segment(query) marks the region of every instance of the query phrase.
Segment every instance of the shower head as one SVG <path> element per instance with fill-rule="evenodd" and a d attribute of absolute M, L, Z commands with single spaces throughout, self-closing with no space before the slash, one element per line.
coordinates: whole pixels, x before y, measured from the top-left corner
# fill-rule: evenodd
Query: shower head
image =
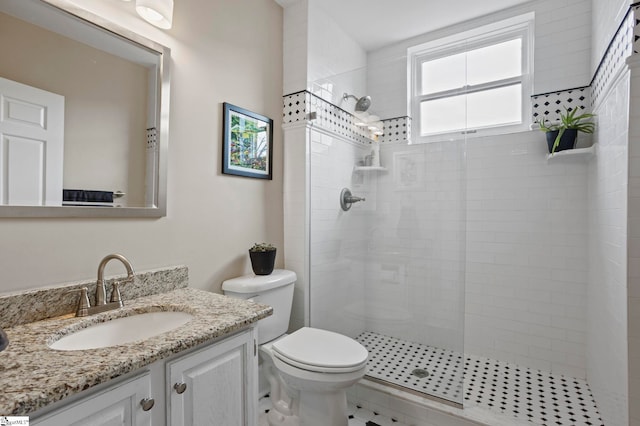
<path fill-rule="evenodd" d="M 358 112 L 364 112 L 368 110 L 368 109 L 371 105 L 371 97 L 369 96 L 364 96 L 360 98 L 355 97 L 357 96 L 346 94 L 348 93 L 344 93 L 343 96 L 343 100 L 345 100 L 349 98 L 353 98 L 356 100 L 355 111 Z"/>

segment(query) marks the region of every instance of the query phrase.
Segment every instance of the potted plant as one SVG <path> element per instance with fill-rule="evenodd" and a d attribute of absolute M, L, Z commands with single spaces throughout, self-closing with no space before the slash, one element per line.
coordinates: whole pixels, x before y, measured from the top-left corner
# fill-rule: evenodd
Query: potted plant
<path fill-rule="evenodd" d="M 587 112 L 576 116 L 578 109 L 576 108 L 560 113 L 560 123 L 552 124 L 547 125 L 544 119 L 539 123 L 540 129 L 545 132 L 549 151 L 552 154 L 560 151 L 574 148 L 577 138 L 578 132 L 592 134 L 595 129 L 595 123 L 592 121 L 586 121 L 596 115 Z"/>
<path fill-rule="evenodd" d="M 253 271 L 257 275 L 267 275 L 271 274 L 274 268 L 276 253 L 276 248 L 270 244 L 264 243 L 256 243 L 249 249 L 249 253 Z"/>

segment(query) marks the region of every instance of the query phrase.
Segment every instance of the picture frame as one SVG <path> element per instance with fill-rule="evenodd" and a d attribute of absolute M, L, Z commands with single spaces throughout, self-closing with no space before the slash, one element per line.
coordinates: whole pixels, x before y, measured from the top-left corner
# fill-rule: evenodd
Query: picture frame
<path fill-rule="evenodd" d="M 226 102 L 223 105 L 223 156 L 222 173 L 232 175 L 272 180 L 273 139 L 273 120 L 267 117 Z"/>

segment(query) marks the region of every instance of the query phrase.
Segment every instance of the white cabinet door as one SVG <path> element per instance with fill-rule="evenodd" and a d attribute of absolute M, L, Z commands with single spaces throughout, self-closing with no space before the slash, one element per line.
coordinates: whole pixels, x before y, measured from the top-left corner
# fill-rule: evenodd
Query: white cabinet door
<path fill-rule="evenodd" d="M 59 95 L 6 79 L 0 77 L 0 204 L 17 205 L 62 205 L 64 133 L 64 97 Z"/>
<path fill-rule="evenodd" d="M 168 395 L 167 423 L 173 426 L 252 426 L 257 424 L 256 408 L 257 402 L 257 357 L 255 343 L 255 331 L 252 329 L 167 363 Z"/>
<path fill-rule="evenodd" d="M 151 392 L 150 374 L 147 372 L 139 376 L 122 382 L 66 406 L 40 418 L 34 419 L 31 424 L 41 426 L 151 426 L 151 409 L 162 409 L 162 407 L 154 407 L 147 411 L 143 409 L 141 402 L 146 398 L 150 398 Z M 147 402 L 147 408 L 151 403 Z"/>

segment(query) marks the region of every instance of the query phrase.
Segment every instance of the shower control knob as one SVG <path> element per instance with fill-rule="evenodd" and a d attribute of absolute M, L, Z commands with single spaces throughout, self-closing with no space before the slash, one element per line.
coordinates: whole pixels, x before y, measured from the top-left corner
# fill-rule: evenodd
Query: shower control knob
<path fill-rule="evenodd" d="M 353 203 L 362 201 L 366 201 L 364 197 L 353 196 L 351 192 L 348 188 L 344 188 L 341 192 L 340 197 L 340 204 L 343 211 L 348 211 Z"/>
<path fill-rule="evenodd" d="M 181 394 L 185 392 L 187 388 L 187 387 L 186 383 L 175 383 L 174 386 L 174 388 L 178 394 Z"/>

